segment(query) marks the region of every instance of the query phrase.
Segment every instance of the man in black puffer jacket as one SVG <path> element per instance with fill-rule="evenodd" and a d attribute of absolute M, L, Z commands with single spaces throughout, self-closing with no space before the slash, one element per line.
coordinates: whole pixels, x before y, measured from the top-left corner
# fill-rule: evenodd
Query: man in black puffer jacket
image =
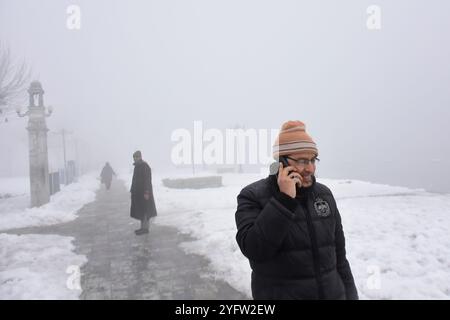
<path fill-rule="evenodd" d="M 252 270 L 251 288 L 253 299 L 359 299 L 349 263 L 346 257 L 345 240 L 340 215 L 331 191 L 324 185 L 317 182 L 314 176 L 318 153 L 316 145 L 306 132 L 304 124 L 299 121 L 290 121 L 284 124 L 274 146 L 274 158 L 282 160 L 277 174 L 256 182 L 244 188 L 238 196 L 238 205 L 236 215 L 237 232 L 236 239 L 243 254 L 249 259 Z"/>

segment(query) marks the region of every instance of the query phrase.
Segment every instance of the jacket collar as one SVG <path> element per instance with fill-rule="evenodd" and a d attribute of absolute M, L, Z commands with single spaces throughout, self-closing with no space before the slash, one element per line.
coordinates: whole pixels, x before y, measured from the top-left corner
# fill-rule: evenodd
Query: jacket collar
<path fill-rule="evenodd" d="M 297 192 L 297 197 L 301 197 L 309 195 L 313 193 L 316 185 L 316 180 L 315 176 L 312 176 L 312 178 L 313 182 L 311 186 L 307 187 L 297 188 L 297 191 L 301 190 L 299 191 L 301 192 Z M 268 182 L 273 193 L 275 193 L 280 192 L 277 181 L 277 175 L 269 175 L 267 179 Z"/>
<path fill-rule="evenodd" d="M 135 166 L 137 166 L 143 163 L 145 161 L 142 160 L 138 160 L 140 161 L 136 161 L 132 164 Z"/>

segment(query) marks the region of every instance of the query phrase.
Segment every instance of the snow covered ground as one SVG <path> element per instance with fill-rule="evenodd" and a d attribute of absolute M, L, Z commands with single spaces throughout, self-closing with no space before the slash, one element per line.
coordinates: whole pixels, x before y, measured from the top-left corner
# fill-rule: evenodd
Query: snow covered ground
<path fill-rule="evenodd" d="M 336 198 L 341 215 L 346 236 L 348 257 L 354 274 L 361 299 L 450 299 L 450 195 L 431 194 L 424 191 L 352 180 L 339 180 L 317 179 L 332 189 Z M 235 240 L 236 228 L 234 218 L 237 194 L 246 185 L 263 177 L 256 174 L 224 174 L 223 179 L 224 187 L 198 190 L 176 189 L 168 189 L 161 184 L 161 177 L 154 176 L 153 180 L 158 216 L 154 221 L 159 224 L 177 227 L 182 232 L 190 234 L 198 240 L 182 244 L 186 252 L 204 255 L 209 259 L 215 272 L 212 276 L 225 280 L 233 287 L 251 297 L 250 282 L 250 268 L 247 260 L 241 253 Z M 131 174 L 120 176 L 130 186 Z"/>
<path fill-rule="evenodd" d="M 95 175 L 91 174 L 80 177 L 78 182 L 65 186 L 61 186 L 61 191 L 53 195 L 49 203 L 38 208 L 28 208 L 30 203 L 29 190 L 29 182 L 27 178 L 8 179 L 0 178 L 0 194 L 8 194 L 8 196 L 0 199 L 0 231 L 8 229 L 35 226 L 47 225 L 66 222 L 70 221 L 76 218 L 75 213 L 85 204 L 95 200 L 95 192 L 99 188 L 100 184 Z"/>
<path fill-rule="evenodd" d="M 346 234 L 348 258 L 351 264 L 361 299 L 450 299 L 450 195 L 431 194 L 423 191 L 351 180 L 336 180 L 318 179 L 333 191 L 341 213 Z M 154 223 L 176 227 L 182 232 L 191 234 L 196 240 L 182 244 L 184 251 L 203 255 L 209 259 L 214 272 L 211 276 L 225 280 L 236 289 L 245 293 L 250 297 L 250 268 L 247 260 L 241 253 L 235 241 L 236 228 L 234 218 L 237 194 L 246 185 L 264 176 L 255 174 L 223 174 L 224 187 L 197 190 L 181 189 L 169 189 L 161 185 L 161 179 L 181 176 L 177 175 L 153 176 L 154 189 L 158 214 Z M 72 238 L 53 235 L 17 235 L 0 233 L 0 299 L 77 299 L 80 293 L 78 287 L 68 285 L 76 283 L 78 267 L 85 263 L 85 257 L 73 254 Z M 0 194 L 9 196 L 0 198 L 0 231 L 17 227 L 45 225 L 68 221 L 76 218 L 75 212 L 85 204 L 95 199 L 95 192 L 100 185 L 94 174 L 84 177 L 77 183 L 63 188 L 61 192 L 52 197 L 51 203 L 37 209 L 28 209 L 28 179 L 0 179 Z M 119 175 L 130 187 L 131 173 Z"/>
<path fill-rule="evenodd" d="M 73 253 L 74 247 L 72 243 L 73 238 L 54 235 L 13 235 L 2 233 L 0 237 L 0 299 L 4 300 L 9 299 L 78 299 L 81 289 L 79 285 L 81 265 L 86 262 L 85 256 Z"/>
<path fill-rule="evenodd" d="M 79 269 L 86 260 L 85 256 L 74 254 L 73 238 L 56 235 L 39 235 L 35 234 L 19 235 L 0 233 L 0 299 L 77 299 L 82 291 L 79 287 Z M 0 194 L 5 195 L 0 200 L 0 232 L 7 229 L 56 224 L 70 221 L 76 218 L 76 212 L 86 204 L 95 200 L 95 192 L 101 185 L 94 174 L 82 176 L 78 182 L 67 186 L 63 186 L 60 192 L 52 196 L 50 203 L 38 208 L 29 208 L 29 183 L 27 178 L 0 178 Z"/>

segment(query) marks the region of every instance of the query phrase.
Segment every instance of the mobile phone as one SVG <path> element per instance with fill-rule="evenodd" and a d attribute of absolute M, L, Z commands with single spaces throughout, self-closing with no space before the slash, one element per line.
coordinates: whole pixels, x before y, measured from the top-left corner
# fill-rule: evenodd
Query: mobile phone
<path fill-rule="evenodd" d="M 289 166 L 289 164 L 287 158 L 284 156 L 280 156 L 278 162 L 274 162 L 270 167 L 270 174 L 278 176 L 278 173 L 280 165 L 279 163 L 281 162 L 282 163 L 284 168 L 288 166 Z M 290 171 L 288 174 L 292 173 L 294 171 Z"/>
<path fill-rule="evenodd" d="M 282 166 L 285 167 L 289 166 L 289 163 L 286 157 L 284 156 L 280 156 L 282 157 L 279 157 L 280 162 L 284 165 Z M 289 173 L 291 173 L 290 171 Z"/>

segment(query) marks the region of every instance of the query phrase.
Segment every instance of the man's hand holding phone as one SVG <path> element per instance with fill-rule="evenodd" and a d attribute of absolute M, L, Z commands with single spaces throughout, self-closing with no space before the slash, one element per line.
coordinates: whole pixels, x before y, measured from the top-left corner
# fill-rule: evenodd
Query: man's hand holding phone
<path fill-rule="evenodd" d="M 302 185 L 302 180 L 301 176 L 298 172 L 294 171 L 295 168 L 291 166 L 284 167 L 282 162 L 280 162 L 280 166 L 279 168 L 277 181 L 280 191 L 295 199 L 297 190 L 296 191 L 296 186 L 301 187 Z"/>

